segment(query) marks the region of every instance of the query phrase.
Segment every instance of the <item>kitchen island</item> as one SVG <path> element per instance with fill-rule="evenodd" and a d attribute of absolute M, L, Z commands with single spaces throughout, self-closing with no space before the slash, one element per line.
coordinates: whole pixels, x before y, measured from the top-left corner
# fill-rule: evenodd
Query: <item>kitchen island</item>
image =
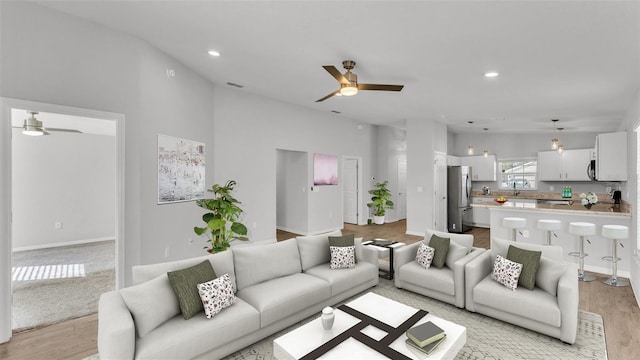
<path fill-rule="evenodd" d="M 613 204 L 605 202 L 594 204 L 591 209 L 585 208 L 578 199 L 569 204 L 546 204 L 514 200 L 510 200 L 503 204 L 493 202 L 473 203 L 473 207 L 485 206 L 490 211 L 490 221 L 491 237 L 506 239 L 511 239 L 511 230 L 502 226 L 502 219 L 506 217 L 521 217 L 527 219 L 527 226 L 519 231 L 517 242 L 544 244 L 546 239 L 546 231 L 537 229 L 537 222 L 541 219 L 554 219 L 562 222 L 562 229 L 551 236 L 552 245 L 563 247 L 564 259 L 568 262 L 578 262 L 577 258 L 569 256 L 569 252 L 578 251 L 578 237 L 569 233 L 569 222 L 588 222 L 596 224 L 596 234 L 588 237 L 590 243 L 585 241 L 585 252 L 590 255 L 585 258 L 585 270 L 609 275 L 611 271 L 611 262 L 602 260 L 601 257 L 611 255 L 611 240 L 601 236 L 602 225 L 621 225 L 629 227 L 631 218 L 629 206 L 624 202 L 619 208 L 614 208 Z M 632 246 L 631 241 L 627 239 L 621 241 L 626 248 L 618 248 L 618 256 L 622 259 L 618 264 L 618 276 L 629 277 L 630 271 L 630 250 Z"/>

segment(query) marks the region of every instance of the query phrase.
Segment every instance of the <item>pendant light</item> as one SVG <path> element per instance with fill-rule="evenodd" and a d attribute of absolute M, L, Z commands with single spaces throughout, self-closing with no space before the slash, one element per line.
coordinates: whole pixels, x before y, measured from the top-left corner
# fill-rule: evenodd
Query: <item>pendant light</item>
<path fill-rule="evenodd" d="M 488 158 L 489 152 L 486 145 L 488 144 L 487 139 L 487 134 L 488 128 L 483 128 L 484 130 L 484 134 L 485 134 L 484 138 L 485 146 L 485 150 L 483 152 L 483 156 L 486 158 Z"/>
<path fill-rule="evenodd" d="M 554 150 L 558 149 L 559 145 L 559 141 L 558 139 L 556 125 L 559 120 L 557 119 L 552 119 L 551 121 L 553 122 L 554 128 L 554 138 L 552 138 L 551 142 L 551 146 Z"/>
<path fill-rule="evenodd" d="M 561 154 L 563 151 L 563 145 L 558 141 L 557 151 Z M 564 129 L 563 127 L 559 127 L 558 129 L 557 127 L 558 133 L 558 139 L 561 137 L 559 135 L 560 133 L 560 131 Z"/>
<path fill-rule="evenodd" d="M 474 121 L 468 121 L 469 125 L 469 142 L 468 151 L 468 155 L 472 155 L 474 154 L 474 150 L 472 145 L 471 142 L 471 129 L 473 122 Z"/>

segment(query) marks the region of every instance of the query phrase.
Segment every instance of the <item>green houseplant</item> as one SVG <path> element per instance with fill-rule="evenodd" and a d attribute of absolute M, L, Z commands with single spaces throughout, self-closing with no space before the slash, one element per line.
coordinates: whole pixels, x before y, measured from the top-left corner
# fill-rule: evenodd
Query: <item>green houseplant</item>
<path fill-rule="evenodd" d="M 372 195 L 371 202 L 366 205 L 373 210 L 374 214 L 374 224 L 384 224 L 386 209 L 393 209 L 394 203 L 390 200 L 391 196 L 391 193 L 387 187 L 389 181 L 385 181 L 382 183 L 379 182 L 375 184 L 375 188 L 368 191 Z"/>
<path fill-rule="evenodd" d="M 196 204 L 200 207 L 211 211 L 206 213 L 202 216 L 202 220 L 206 223 L 206 227 L 194 227 L 194 232 L 198 235 L 207 234 L 208 240 L 210 247 L 204 247 L 210 253 L 215 253 L 224 251 L 230 247 L 230 241 L 237 239 L 245 241 L 250 240 L 246 237 L 247 231 L 246 226 L 239 222 L 240 216 L 243 211 L 239 206 L 240 202 L 231 195 L 232 190 L 237 183 L 233 180 L 228 180 L 224 186 L 215 184 L 208 191 L 213 193 L 213 198 L 197 200 Z"/>

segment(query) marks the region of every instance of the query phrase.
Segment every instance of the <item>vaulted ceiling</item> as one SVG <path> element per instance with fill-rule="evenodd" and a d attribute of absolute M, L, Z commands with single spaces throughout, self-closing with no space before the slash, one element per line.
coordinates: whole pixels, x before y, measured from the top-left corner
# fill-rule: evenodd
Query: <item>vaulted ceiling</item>
<path fill-rule="evenodd" d="M 140 38 L 165 52 L 211 81 L 225 86 L 229 82 L 242 85 L 241 91 L 260 95 L 304 107 L 370 123 L 397 125 L 409 120 L 436 120 L 445 122 L 453 132 L 468 131 L 468 121 L 474 121 L 474 132 L 488 126 L 492 132 L 553 132 L 552 119 L 557 118 L 567 132 L 603 132 L 616 130 L 638 91 L 640 59 L 639 3 L 634 1 L 244 1 L 37 1 L 42 5 L 81 17 Z M 405 84 L 401 92 L 362 91 L 353 97 L 334 97 L 322 102 L 314 101 L 338 89 L 338 83 L 321 65 L 332 65 L 343 71 L 341 62 L 346 59 L 357 61 L 355 71 L 361 83 Z M 485 78 L 484 72 L 498 71 L 499 77 Z M 220 58 L 206 54 L 209 49 L 220 51 Z"/>

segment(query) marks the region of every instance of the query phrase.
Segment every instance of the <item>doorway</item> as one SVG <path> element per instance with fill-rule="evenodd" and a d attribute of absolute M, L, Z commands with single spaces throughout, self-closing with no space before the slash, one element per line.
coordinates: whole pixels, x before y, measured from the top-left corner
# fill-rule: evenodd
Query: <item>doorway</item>
<path fill-rule="evenodd" d="M 447 155 L 444 153 L 435 151 L 434 154 L 434 181 L 433 228 L 438 231 L 447 232 L 447 216 L 446 218 L 447 210 Z"/>
<path fill-rule="evenodd" d="M 62 190 L 58 191 L 60 184 L 56 184 L 54 178 L 62 177 L 64 181 L 74 184 L 80 193 L 81 182 L 74 182 L 70 167 L 76 167 L 88 171 L 92 162 L 100 162 L 96 159 L 79 157 L 76 164 L 69 162 L 61 168 L 49 168 L 45 174 L 29 173 L 37 179 L 21 177 L 34 170 L 28 166 L 46 161 L 50 151 L 40 146 L 56 141 L 68 147 L 67 151 L 81 155 L 87 152 L 87 144 L 66 143 L 71 139 L 62 140 L 73 132 L 54 130 L 57 129 L 78 130 L 88 134 L 103 131 L 110 131 L 112 136 L 110 182 L 113 188 L 108 199 L 101 201 L 102 206 L 111 212 L 112 223 L 107 231 L 112 241 L 111 254 L 115 253 L 113 260 L 115 271 L 115 288 L 122 287 L 123 281 L 120 275 L 124 273 L 124 117 L 119 114 L 13 99 L 3 98 L 0 128 L 0 137 L 3 141 L 2 156 L 0 163 L 3 175 L 0 190 L 0 224 L 3 228 L 0 254 L 0 294 L 0 342 L 9 341 L 12 333 L 12 281 L 15 275 L 23 280 L 30 270 L 30 278 L 53 276 L 80 276 L 84 273 L 81 264 L 56 268 L 49 266 L 25 268 L 16 273 L 12 272 L 12 254 L 15 247 L 27 250 L 57 248 L 61 246 L 77 246 L 86 241 L 80 240 L 60 241 L 54 232 L 62 233 L 66 230 L 78 229 L 83 221 L 93 224 L 87 227 L 98 227 L 99 221 L 84 218 L 86 210 L 77 210 L 75 215 L 66 212 L 79 206 L 71 203 L 71 196 Z M 20 186 L 34 180 L 38 183 L 57 187 L 47 192 L 59 197 L 55 205 L 37 204 L 43 196 L 36 196 L 35 205 L 26 200 L 24 195 L 29 193 L 29 189 Z M 27 115 L 26 110 L 38 112 L 36 116 L 50 135 L 27 138 L 20 129 L 12 129 L 12 125 L 22 126 Z M 27 234 L 39 230 L 52 230 L 52 236 L 38 244 L 43 235 Z M 101 192 L 98 184 L 88 184 L 88 191 Z M 49 212 L 37 214 L 29 218 L 29 211 L 35 213 L 42 206 Z M 22 120 L 12 123 L 13 114 L 19 113 Z M 54 221 L 45 217 L 50 215 L 61 217 Z M 82 232 L 78 237 L 86 240 L 87 234 Z M 103 239 L 94 236 L 96 244 Z M 66 117 L 65 122 L 54 117 Z M 23 139 L 28 142 L 19 145 Z M 35 238 L 36 243 L 28 243 Z M 99 188 L 90 188 L 95 185 Z"/>
<path fill-rule="evenodd" d="M 361 180 L 361 159 L 357 157 L 351 157 L 345 156 L 342 161 L 343 195 L 343 222 L 346 223 L 359 225 L 364 223 L 360 214 L 362 207 L 362 196 L 361 191 L 362 187 Z"/>

